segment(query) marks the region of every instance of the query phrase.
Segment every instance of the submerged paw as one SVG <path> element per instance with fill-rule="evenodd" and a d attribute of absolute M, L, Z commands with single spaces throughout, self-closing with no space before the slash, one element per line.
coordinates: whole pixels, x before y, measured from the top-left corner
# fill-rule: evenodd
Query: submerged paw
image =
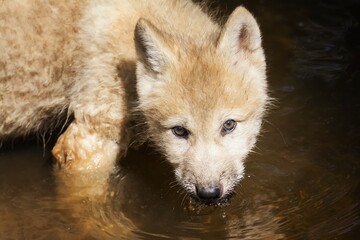
<path fill-rule="evenodd" d="M 116 142 L 108 139 L 104 139 L 94 132 L 89 130 L 90 128 L 86 126 L 72 123 L 64 133 L 59 138 L 52 152 L 57 162 L 58 168 L 62 168 L 80 171 L 94 170 L 101 168 L 112 168 L 119 154 L 120 148 Z"/>

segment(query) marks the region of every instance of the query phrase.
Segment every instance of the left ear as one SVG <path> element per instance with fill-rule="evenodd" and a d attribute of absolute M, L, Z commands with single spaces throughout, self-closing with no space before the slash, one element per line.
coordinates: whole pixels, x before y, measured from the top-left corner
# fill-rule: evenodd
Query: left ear
<path fill-rule="evenodd" d="M 218 41 L 217 46 L 220 50 L 228 53 L 232 56 L 236 55 L 240 52 L 247 52 L 252 53 L 261 48 L 261 35 L 259 27 L 255 19 L 250 12 L 243 7 L 237 7 L 230 16 L 220 34 Z"/>
<path fill-rule="evenodd" d="M 173 47 L 172 41 L 169 37 L 164 34 L 151 23 L 144 19 L 139 19 L 135 29 L 135 44 L 138 57 L 139 61 L 144 64 L 147 69 L 155 73 L 160 73 L 164 68 L 170 64 L 174 64 L 176 58 Z"/>

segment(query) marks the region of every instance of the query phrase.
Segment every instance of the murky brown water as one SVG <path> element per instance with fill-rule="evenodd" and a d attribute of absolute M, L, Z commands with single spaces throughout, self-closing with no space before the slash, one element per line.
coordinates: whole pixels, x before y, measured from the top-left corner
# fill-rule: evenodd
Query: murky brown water
<path fill-rule="evenodd" d="M 64 196 L 59 199 L 56 193 L 56 183 L 48 163 L 50 145 L 43 156 L 43 145 L 34 143 L 26 144 L 16 143 L 13 148 L 0 148 L 0 239 L 201 239 L 356 239 L 360 234 L 360 126 L 360 86 L 359 61 L 360 51 L 359 38 L 354 34 L 359 33 L 359 4 L 354 0 L 314 2 L 306 1 L 279 1 L 250 0 L 241 2 L 255 13 L 261 25 L 269 64 L 269 79 L 273 97 L 278 99 L 277 106 L 268 117 L 256 153 L 250 156 L 246 165 L 246 177 L 236 189 L 237 194 L 224 206 L 200 206 L 187 197 L 174 181 L 171 167 L 150 148 L 145 146 L 138 150 L 132 150 L 122 162 L 118 173 L 113 175 L 109 192 L 106 198 L 94 200 L 77 200 Z M 241 1 L 224 1 L 219 4 L 224 13 L 230 12 Z"/>

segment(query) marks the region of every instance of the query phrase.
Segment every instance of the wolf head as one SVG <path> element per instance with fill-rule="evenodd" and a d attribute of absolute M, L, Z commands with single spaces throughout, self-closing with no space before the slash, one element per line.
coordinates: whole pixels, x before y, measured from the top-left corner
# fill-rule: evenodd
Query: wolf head
<path fill-rule="evenodd" d="M 238 7 L 229 18 L 222 29 L 214 31 L 214 38 L 210 38 L 199 43 L 195 40 L 191 43 L 177 39 L 168 33 L 162 32 L 148 21 L 140 19 L 135 29 L 135 40 L 138 57 L 137 70 L 137 88 L 139 99 L 139 107 L 146 118 L 152 140 L 159 146 L 175 169 L 176 177 L 185 188 L 196 197 L 205 202 L 215 202 L 224 198 L 231 193 L 236 183 L 244 176 L 244 160 L 253 147 L 260 129 L 263 115 L 267 101 L 266 67 L 264 54 L 261 45 L 261 36 L 258 25 L 252 15 L 244 7 Z"/>

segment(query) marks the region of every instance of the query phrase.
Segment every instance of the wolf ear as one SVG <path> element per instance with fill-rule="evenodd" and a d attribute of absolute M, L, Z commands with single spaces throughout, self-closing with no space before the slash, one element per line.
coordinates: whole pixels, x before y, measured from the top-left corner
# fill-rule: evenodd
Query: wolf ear
<path fill-rule="evenodd" d="M 261 35 L 259 27 L 255 19 L 250 12 L 243 7 L 239 7 L 235 9 L 226 22 L 218 40 L 218 48 L 222 51 L 228 52 L 233 56 L 240 52 L 253 52 L 260 48 L 261 48 Z"/>
<path fill-rule="evenodd" d="M 144 19 L 140 19 L 137 23 L 135 30 L 135 45 L 137 54 L 140 62 L 143 63 L 146 68 L 156 73 L 160 73 L 164 68 L 174 60 L 174 56 L 173 51 L 170 46 L 171 45 L 171 41 L 168 36 L 166 36 L 159 31 L 153 24 Z"/>

